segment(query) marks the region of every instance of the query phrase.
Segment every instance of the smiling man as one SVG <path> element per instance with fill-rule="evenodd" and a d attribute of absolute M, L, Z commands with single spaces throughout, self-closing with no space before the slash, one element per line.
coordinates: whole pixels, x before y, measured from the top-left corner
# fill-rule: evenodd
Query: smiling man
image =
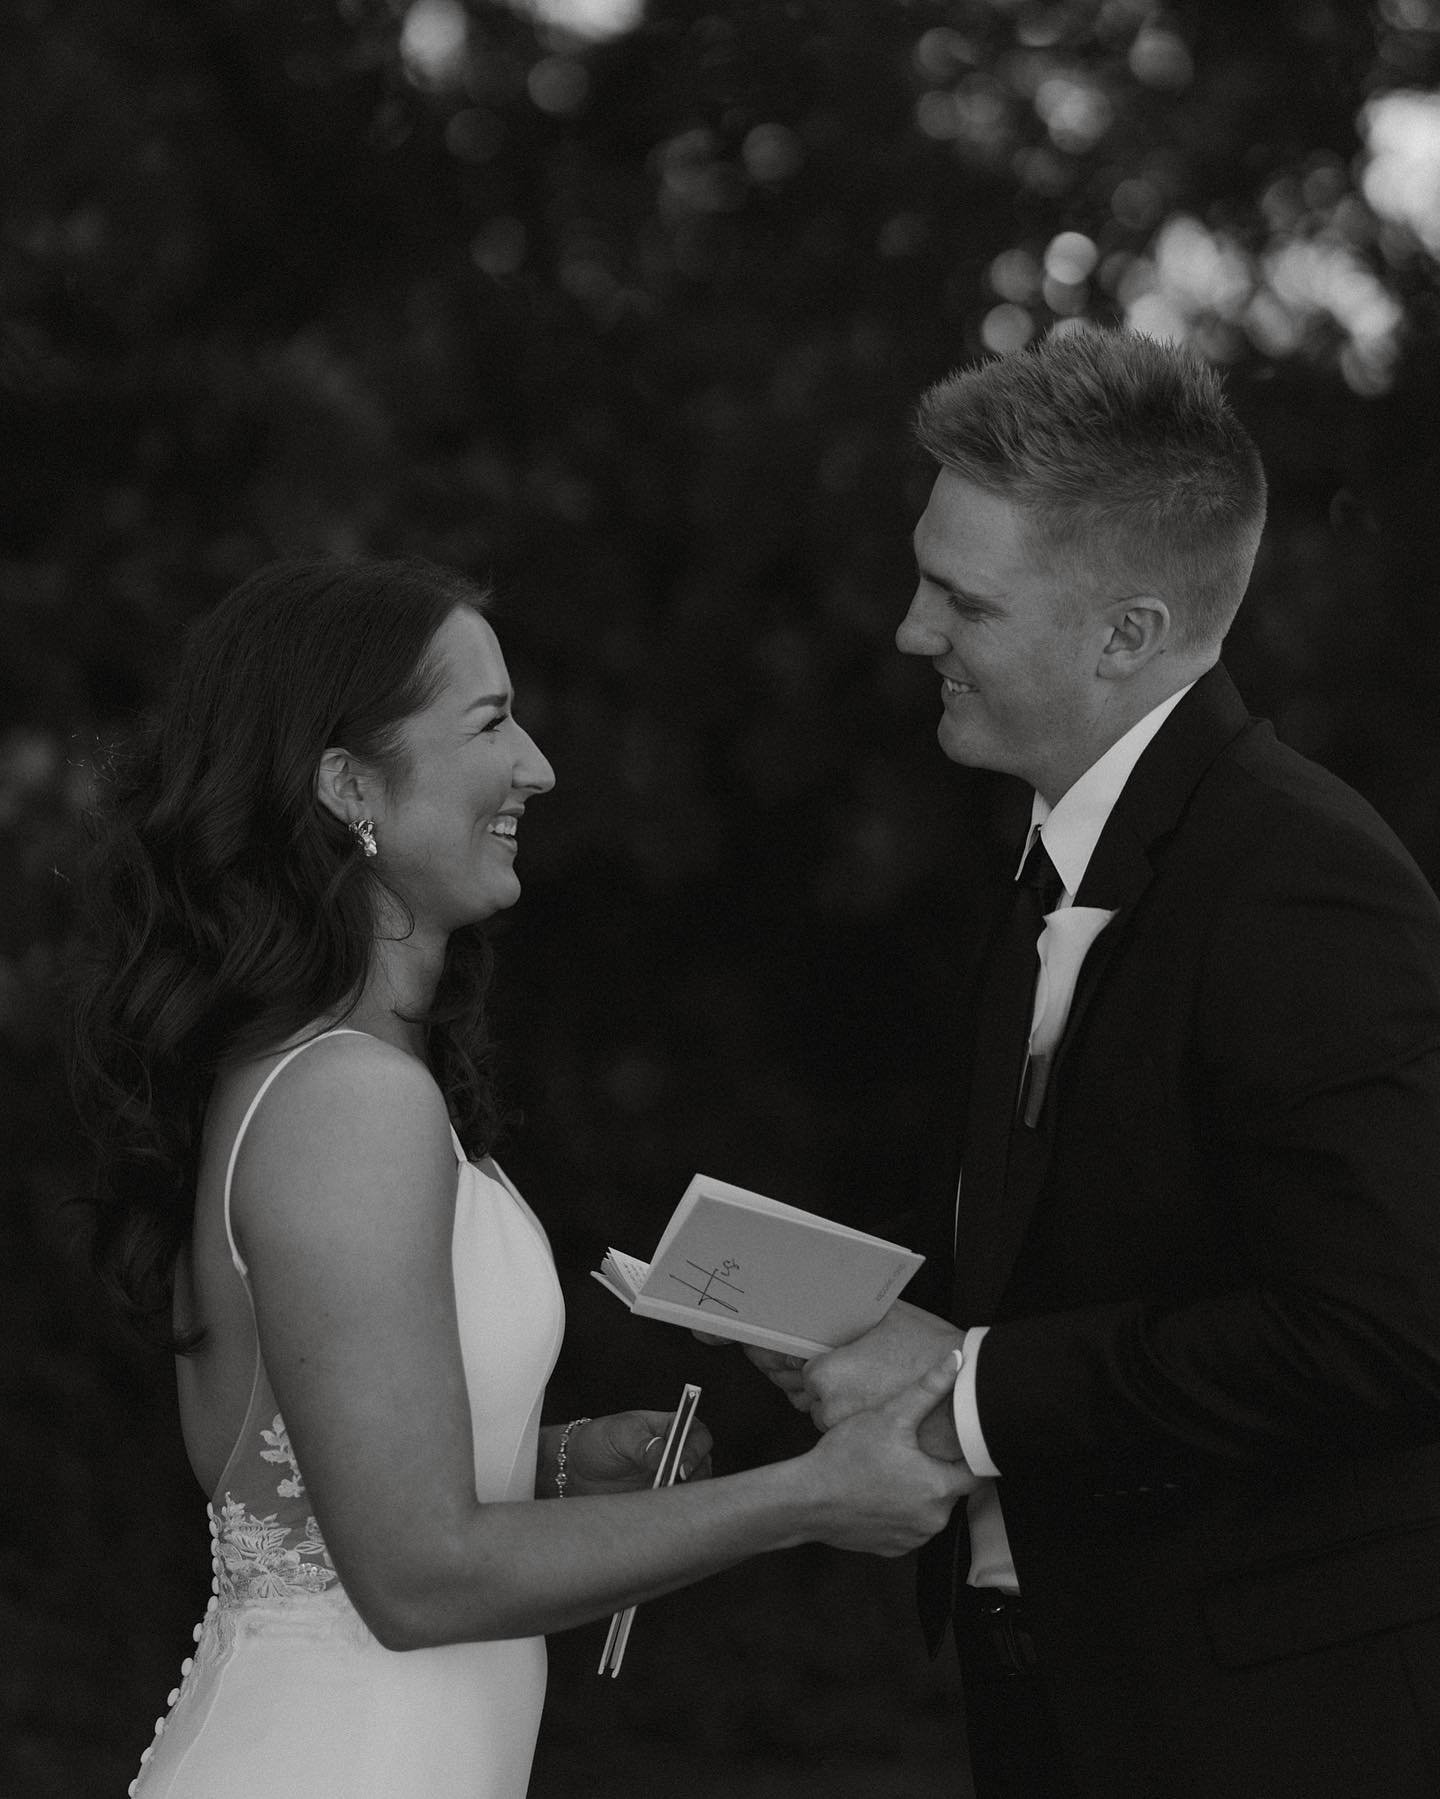
<path fill-rule="evenodd" d="M 1013 812 L 993 896 L 993 926 L 955 990 L 956 1054 L 934 1056 L 944 1148 L 924 1198 L 931 1265 L 954 1273 L 859 1340 L 797 1368 L 751 1352 L 822 1430 L 901 1385 L 952 1342 L 965 1350 L 954 1403 L 931 1419 L 932 1437 L 983 1477 L 964 1528 L 922 1558 L 922 1605 L 936 1638 L 954 1622 L 979 1799 L 1431 1799 L 1440 1789 L 1440 907 L 1403 847 L 1364 801 L 1250 717 L 1218 659 L 1264 525 L 1265 483 L 1258 455 L 1207 367 L 1187 353 L 1131 334 L 1084 330 L 950 376 L 922 399 L 917 435 L 940 467 L 914 539 L 919 580 L 896 642 L 936 670 L 942 750 L 956 763 L 1011 776 Z"/>
<path fill-rule="evenodd" d="M 901 651 L 929 659 L 942 677 L 941 746 L 954 761 L 1020 775 L 1052 805 L 1133 725 L 1217 661 L 1218 641 L 1189 644 L 1175 599 L 1144 588 L 1141 570 L 1108 573 L 1074 567 L 1074 550 L 1049 538 L 1015 501 L 943 466 L 915 534 L 918 588 L 896 638 Z M 1235 482 L 1236 527 L 1247 539 L 1249 569 L 1263 516 L 1263 482 Z M 1245 575 L 1239 572 L 1228 620 L 1244 591 Z"/>

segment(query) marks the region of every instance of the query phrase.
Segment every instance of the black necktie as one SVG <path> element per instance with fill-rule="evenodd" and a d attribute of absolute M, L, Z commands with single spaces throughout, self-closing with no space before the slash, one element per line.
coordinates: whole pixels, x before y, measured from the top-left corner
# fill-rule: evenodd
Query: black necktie
<path fill-rule="evenodd" d="M 968 1269 L 1003 1207 L 1011 1138 L 1016 1117 L 1032 1019 L 1039 966 L 1037 947 L 1046 914 L 1056 908 L 1065 887 L 1038 834 L 1022 866 L 979 994 L 971 1091 L 967 1115 L 960 1204 L 963 1224 L 957 1244 L 957 1303 L 967 1308 Z M 963 1323 L 974 1322 L 962 1312 L 953 1314 Z"/>
<path fill-rule="evenodd" d="M 1047 913 L 1055 909 L 1065 888 L 1038 833 L 1019 874 L 978 994 L 974 1058 L 960 1194 L 963 1228 L 957 1232 L 957 1259 L 952 1319 L 963 1327 L 977 1321 L 969 1310 L 979 1250 L 983 1248 L 1003 1210 L 1010 1149 L 1025 1063 L 1039 965 L 1037 946 Z M 953 1606 L 955 1592 L 968 1573 L 969 1539 L 964 1505 L 957 1505 L 945 1530 L 921 1548 L 918 1571 L 918 1599 L 922 1625 L 933 1654 L 937 1649 Z"/>

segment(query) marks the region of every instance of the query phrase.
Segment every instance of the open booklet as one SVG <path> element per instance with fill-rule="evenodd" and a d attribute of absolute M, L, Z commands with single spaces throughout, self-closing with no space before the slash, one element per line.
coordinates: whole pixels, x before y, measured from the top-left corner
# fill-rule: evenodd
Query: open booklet
<path fill-rule="evenodd" d="M 877 1323 L 925 1258 L 915 1252 L 836 1222 L 698 1173 L 687 1187 L 649 1263 L 610 1248 L 594 1276 L 639 1315 L 702 1330 L 716 1336 L 807 1356 L 855 1339 Z"/>

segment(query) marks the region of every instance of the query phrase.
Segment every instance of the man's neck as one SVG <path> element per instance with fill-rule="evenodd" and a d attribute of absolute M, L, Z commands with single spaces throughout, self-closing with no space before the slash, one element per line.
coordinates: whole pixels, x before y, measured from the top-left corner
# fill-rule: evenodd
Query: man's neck
<path fill-rule="evenodd" d="M 1031 780 L 1035 789 L 1052 809 L 1085 773 L 1158 708 L 1187 689 L 1214 665 L 1218 656 L 1206 661 L 1196 658 L 1184 665 L 1169 664 L 1165 679 L 1147 682 L 1142 689 L 1133 685 L 1117 688 L 1114 700 L 1098 713 L 1084 739 L 1070 745 Z"/>

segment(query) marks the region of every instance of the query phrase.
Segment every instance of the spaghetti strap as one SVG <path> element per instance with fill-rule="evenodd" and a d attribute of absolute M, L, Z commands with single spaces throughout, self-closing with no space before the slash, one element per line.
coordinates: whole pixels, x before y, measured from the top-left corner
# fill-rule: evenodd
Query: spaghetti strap
<path fill-rule="evenodd" d="M 248 1269 L 238 1250 L 231 1222 L 231 1194 L 233 1178 L 240 1148 L 249 1125 L 260 1104 L 274 1081 L 289 1064 L 306 1049 L 327 1038 L 343 1034 L 368 1035 L 364 1032 L 346 1027 L 336 1027 L 298 1045 L 285 1054 L 263 1081 L 246 1109 L 233 1142 L 226 1169 L 223 1191 L 223 1217 L 232 1263 L 242 1279 L 248 1281 Z"/>

